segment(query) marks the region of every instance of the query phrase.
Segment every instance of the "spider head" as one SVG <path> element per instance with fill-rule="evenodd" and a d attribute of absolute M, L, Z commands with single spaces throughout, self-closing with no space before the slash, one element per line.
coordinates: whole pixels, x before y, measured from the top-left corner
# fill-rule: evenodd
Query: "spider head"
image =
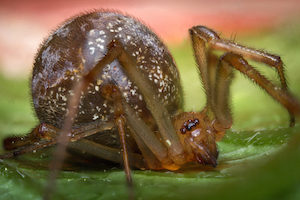
<path fill-rule="evenodd" d="M 187 112 L 183 113 L 176 117 L 175 123 L 176 131 L 183 145 L 188 156 L 190 161 L 196 161 L 200 164 L 205 165 L 210 165 L 216 167 L 217 163 L 218 152 L 216 142 L 216 134 L 219 134 L 213 127 L 212 122 L 207 116 L 205 112 L 198 113 L 194 112 Z"/>

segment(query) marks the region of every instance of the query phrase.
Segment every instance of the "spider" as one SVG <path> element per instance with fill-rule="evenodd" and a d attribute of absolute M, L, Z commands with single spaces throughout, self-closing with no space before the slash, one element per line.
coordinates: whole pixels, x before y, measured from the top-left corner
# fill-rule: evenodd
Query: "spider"
<path fill-rule="evenodd" d="M 218 154 L 216 142 L 220 140 L 233 123 L 229 104 L 229 89 L 235 68 L 263 89 L 289 112 L 291 127 L 295 122 L 295 115 L 300 114 L 300 104 L 293 95 L 289 92 L 284 73 L 283 64 L 280 57 L 266 52 L 243 46 L 222 38 L 212 30 L 203 26 L 194 26 L 189 31 L 199 72 L 206 95 L 206 107 L 200 112 L 182 112 L 183 98 L 179 74 L 174 61 L 167 48 L 151 30 L 133 17 L 106 10 L 99 10 L 68 19 L 46 39 L 36 55 L 32 76 L 31 90 L 34 108 L 40 123 L 32 132 L 22 137 L 10 137 L 4 140 L 4 148 L 9 151 L 0 157 L 2 160 L 58 144 L 51 165 L 53 180 L 64 159 L 66 147 L 74 149 L 117 163 L 123 163 L 128 183 L 131 184 L 130 166 L 141 169 L 162 170 L 177 170 L 188 163 L 194 162 L 204 165 L 216 166 Z M 276 86 L 246 62 L 246 58 L 263 63 L 277 70 L 281 86 Z M 218 57 L 213 50 L 222 50 L 224 54 Z"/>

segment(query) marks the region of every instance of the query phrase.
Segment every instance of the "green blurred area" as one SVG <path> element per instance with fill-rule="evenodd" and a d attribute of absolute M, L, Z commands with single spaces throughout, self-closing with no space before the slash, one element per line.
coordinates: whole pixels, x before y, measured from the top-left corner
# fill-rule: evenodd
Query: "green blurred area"
<path fill-rule="evenodd" d="M 260 89 L 239 73 L 235 73 L 235 78 L 231 88 L 234 125 L 232 129 L 219 144 L 220 154 L 218 168 L 198 168 L 187 171 L 173 172 L 161 172 L 134 170 L 134 177 L 135 189 L 138 199 L 292 199 L 300 199 L 300 137 L 300 128 L 298 124 L 293 128 L 288 128 L 288 114 L 283 108 Z M 58 183 L 56 199 L 126 199 L 127 193 L 124 174 L 121 168 L 105 169 L 102 166 L 100 170 L 88 169 L 61 172 Z M 34 112 L 31 107 L 29 80 L 13 80 L 0 76 L 0 141 L 9 135 L 26 133 L 38 123 L 34 116 Z M 300 63 L 300 24 L 288 24 L 277 30 L 251 36 L 236 39 L 239 43 L 271 52 L 280 55 L 286 66 L 286 73 L 291 91 L 300 99 L 300 71 L 298 67 Z M 47 170 L 36 168 L 24 163 L 25 159 L 0 161 L 0 199 L 40 199 L 48 174 Z M 205 96 L 197 72 L 190 41 L 187 41 L 178 46 L 171 46 L 171 51 L 180 70 L 185 96 L 185 110 L 201 110 L 205 103 Z M 252 63 L 264 74 L 276 82 L 277 78 L 275 71 L 262 65 Z M 39 153 L 36 161 L 42 160 Z M 34 156 L 29 156 L 29 162 L 33 160 Z"/>

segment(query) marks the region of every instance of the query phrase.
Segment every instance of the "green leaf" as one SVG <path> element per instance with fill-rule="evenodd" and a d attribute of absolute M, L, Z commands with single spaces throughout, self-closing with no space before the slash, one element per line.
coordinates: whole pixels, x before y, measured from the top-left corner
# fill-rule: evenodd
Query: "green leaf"
<path fill-rule="evenodd" d="M 237 72 L 235 79 L 231 88 L 234 123 L 233 127 L 218 144 L 220 152 L 218 168 L 193 166 L 189 170 L 174 172 L 165 171 L 133 170 L 133 176 L 136 196 L 140 199 L 300 199 L 300 126 L 288 128 L 288 113 L 260 89 Z M 62 171 L 57 181 L 57 189 L 54 195 L 55 199 L 127 199 L 127 189 L 123 170 L 119 167 L 113 167 L 102 164 L 97 167 L 82 167 L 67 171 Z M 17 159 L 0 160 L 0 199 L 41 199 L 48 176 L 46 165 L 51 149 L 39 153 L 23 156 Z M 38 122 L 31 107 L 28 81 L 10 79 L 0 76 L 0 141 L 10 135 L 28 133 Z M 236 39 L 249 46 L 265 49 L 281 55 L 285 65 L 291 91 L 299 97 L 300 93 L 299 55 L 300 51 L 300 28 L 295 24 L 289 24 L 280 30 L 246 38 Z M 205 97 L 196 71 L 190 41 L 181 45 L 172 47 L 171 50 L 180 69 L 185 96 L 185 110 L 201 110 L 205 103 Z M 275 73 L 264 66 L 253 63 L 256 67 L 273 80 L 277 79 Z"/>

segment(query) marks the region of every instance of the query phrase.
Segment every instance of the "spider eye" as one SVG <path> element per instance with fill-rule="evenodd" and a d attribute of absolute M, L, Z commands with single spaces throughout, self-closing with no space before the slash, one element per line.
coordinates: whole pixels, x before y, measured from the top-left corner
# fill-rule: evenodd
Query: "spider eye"
<path fill-rule="evenodd" d="M 191 131 L 193 127 L 195 127 L 198 123 L 199 125 L 199 118 L 198 120 L 197 118 L 192 120 L 190 119 L 184 122 L 182 128 L 180 130 L 181 133 L 184 134 L 187 132 L 185 131 Z"/>

